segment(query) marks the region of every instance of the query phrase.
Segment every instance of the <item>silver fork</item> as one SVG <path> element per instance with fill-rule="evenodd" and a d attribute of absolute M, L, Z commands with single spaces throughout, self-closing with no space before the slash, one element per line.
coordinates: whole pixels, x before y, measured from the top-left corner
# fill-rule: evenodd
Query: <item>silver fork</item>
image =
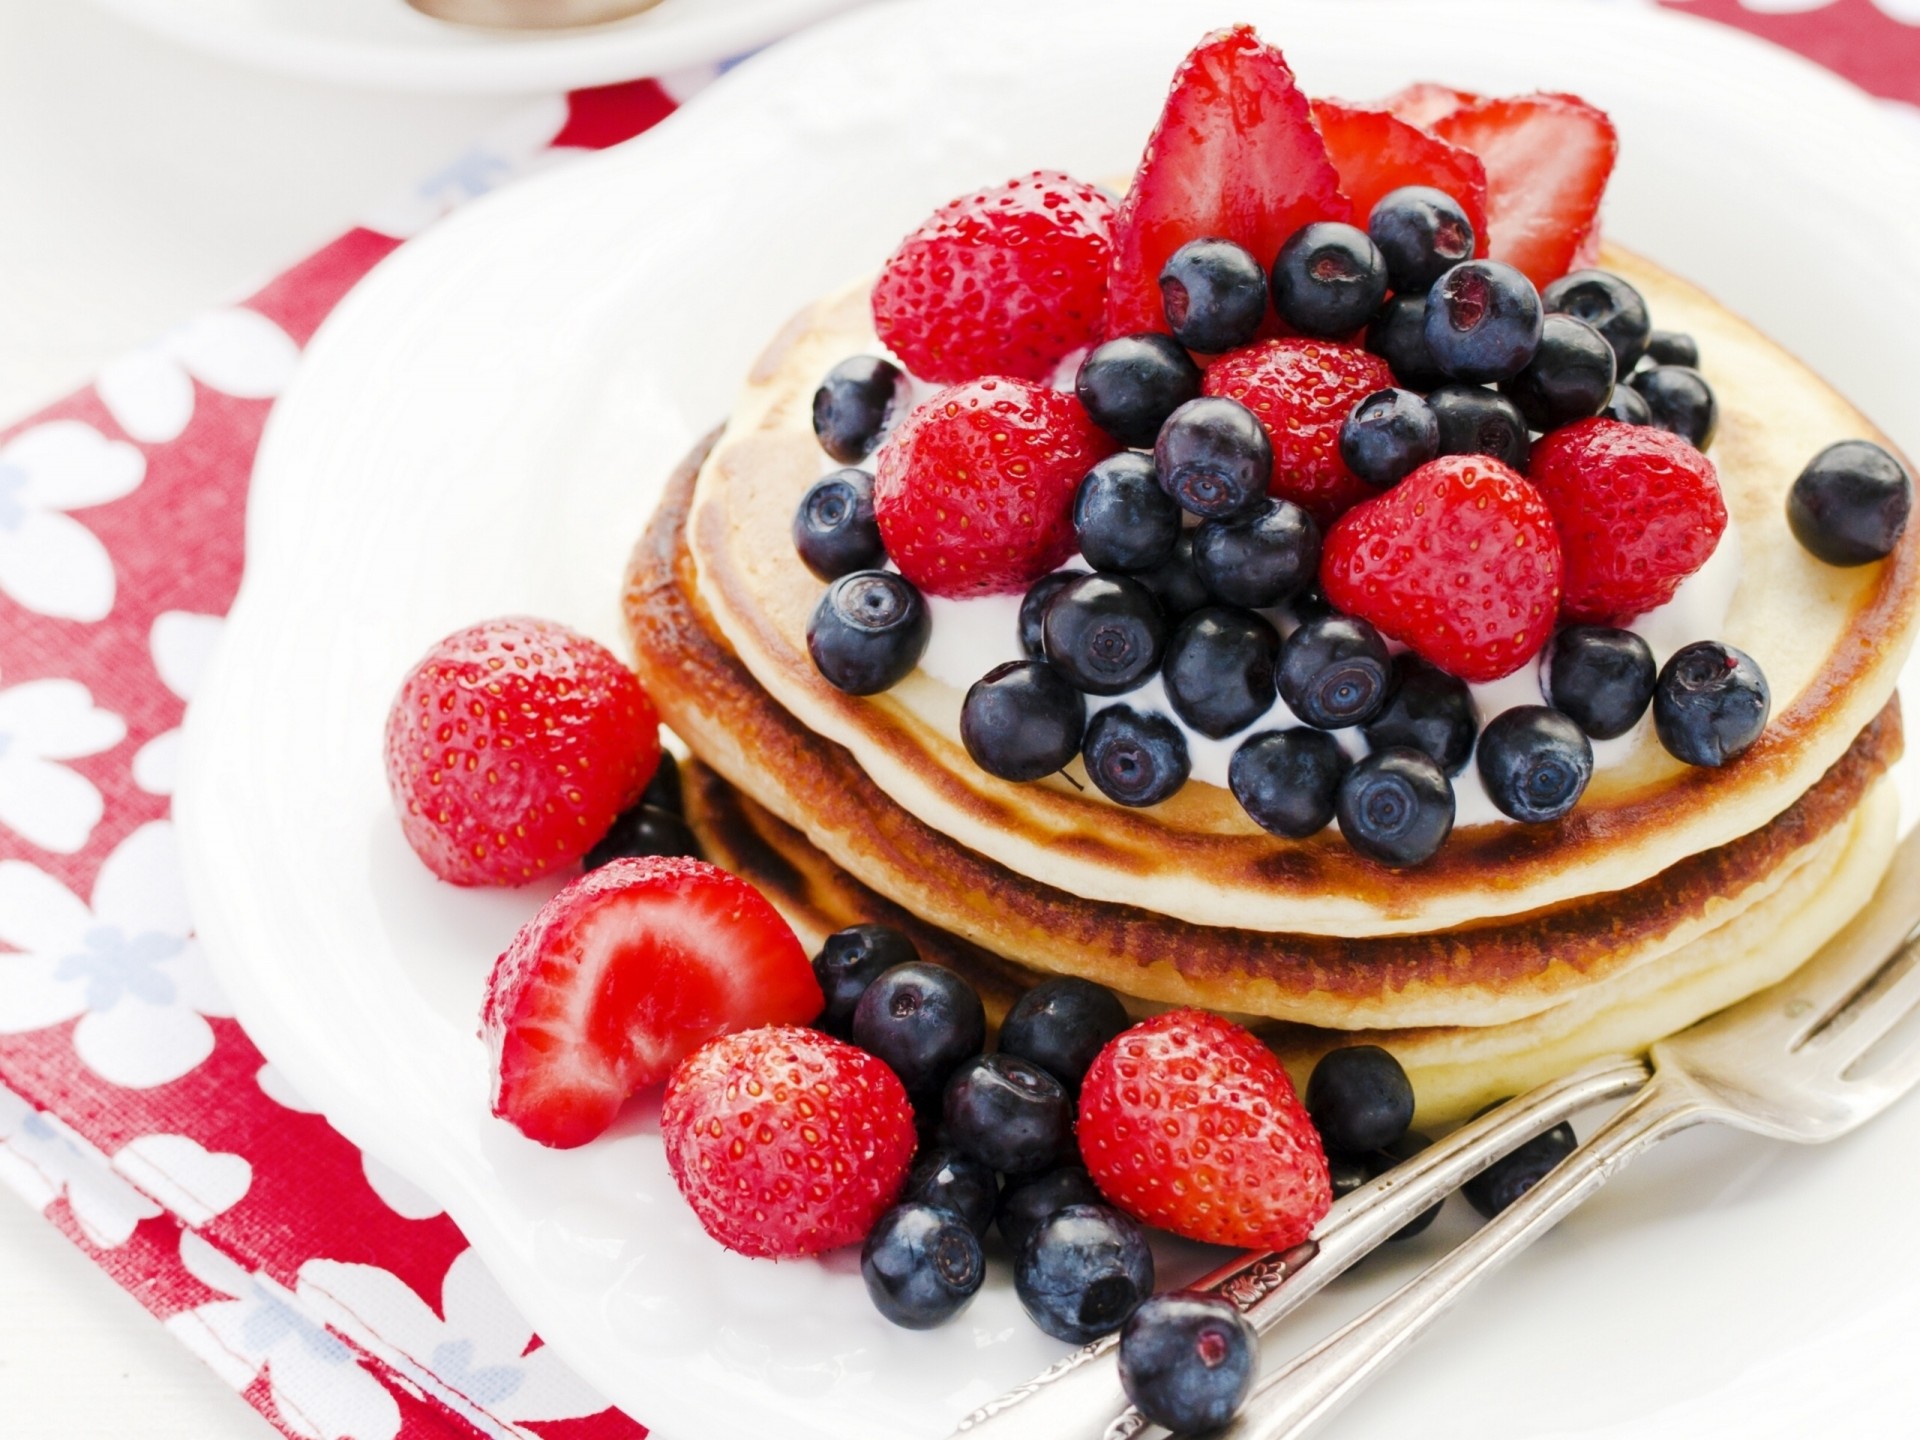
<path fill-rule="evenodd" d="M 1399 1355 L 1478 1281 L 1502 1266 L 1655 1143 L 1692 1126 L 1716 1121 L 1780 1140 L 1818 1144 L 1844 1135 L 1882 1112 L 1920 1081 L 1920 1032 L 1902 1035 L 1882 1045 L 1920 1003 L 1920 833 L 1902 843 L 1874 899 L 1835 939 L 1789 979 L 1653 1047 L 1654 1079 L 1560 1166 L 1451 1253 L 1363 1315 L 1260 1383 L 1241 1416 L 1218 1435 L 1221 1440 L 1291 1440 L 1321 1423 Z"/>

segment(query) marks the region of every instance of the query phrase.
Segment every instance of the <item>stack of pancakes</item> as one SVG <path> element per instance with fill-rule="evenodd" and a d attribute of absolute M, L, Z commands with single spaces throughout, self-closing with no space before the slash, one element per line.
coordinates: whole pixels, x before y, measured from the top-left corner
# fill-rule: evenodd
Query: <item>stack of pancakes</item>
<path fill-rule="evenodd" d="M 789 524 L 803 492 L 827 467 L 810 426 L 812 392 L 833 363 L 877 349 L 864 286 L 813 307 L 790 323 L 755 367 L 728 427 L 675 477 L 632 562 L 625 608 L 643 683 L 693 754 L 688 815 L 711 858 L 760 885 L 809 943 L 860 919 L 903 925 L 927 954 L 970 975 L 996 1018 L 1021 988 L 1048 974 L 1080 975 L 1115 988 L 1137 1009 L 1197 1004 L 1253 1023 L 1294 1068 L 1353 1038 L 1387 1046 L 1411 1072 L 1423 1123 L 1445 1122 L 1602 1054 L 1635 1050 L 1783 977 L 1833 935 L 1869 898 L 1892 855 L 1897 809 L 1887 771 L 1902 749 L 1895 683 L 1915 630 L 1920 550 L 1911 534 L 1888 561 L 1845 571 L 1815 561 L 1786 528 L 1783 497 L 1807 459 L 1836 439 L 1887 439 L 1804 366 L 1700 292 L 1639 259 L 1615 251 L 1601 262 L 1639 287 L 1662 326 L 1693 334 L 1722 409 L 1713 449 L 1742 558 L 1738 592 L 1717 636 L 1755 657 L 1772 686 L 1773 715 L 1760 742 L 1725 769 L 1691 769 L 1673 760 L 1643 724 L 1623 761 L 1599 771 L 1578 807 L 1558 824 L 1459 827 L 1431 863 L 1395 873 L 1361 858 L 1333 828 L 1300 842 L 1259 831 L 1225 790 L 1195 781 L 1160 806 L 1134 811 L 1107 802 L 1075 767 L 1034 785 L 1004 783 L 975 767 L 957 737 L 962 692 L 920 671 L 881 696 L 847 697 L 819 677 L 806 650 L 806 623 L 823 589 L 794 553 Z"/>

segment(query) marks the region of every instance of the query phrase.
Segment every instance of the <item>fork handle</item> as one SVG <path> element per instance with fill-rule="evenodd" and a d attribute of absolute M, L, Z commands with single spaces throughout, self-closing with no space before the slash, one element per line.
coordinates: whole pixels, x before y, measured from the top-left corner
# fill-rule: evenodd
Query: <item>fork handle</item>
<path fill-rule="evenodd" d="M 1691 1091 L 1658 1075 L 1655 1080 L 1530 1190 L 1449 1254 L 1347 1326 L 1262 1381 L 1237 1420 L 1220 1433 L 1219 1440 L 1294 1440 L 1324 1421 L 1399 1355 L 1481 1279 L 1494 1272 L 1596 1191 L 1631 1160 L 1663 1138 L 1710 1117 Z"/>

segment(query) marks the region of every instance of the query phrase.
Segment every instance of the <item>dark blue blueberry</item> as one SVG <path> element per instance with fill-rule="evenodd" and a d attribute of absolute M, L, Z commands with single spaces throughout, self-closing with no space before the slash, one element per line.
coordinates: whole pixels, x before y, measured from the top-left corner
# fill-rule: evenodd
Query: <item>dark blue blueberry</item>
<path fill-rule="evenodd" d="M 985 1278 L 985 1260 L 979 1239 L 953 1211 L 910 1201 L 883 1214 L 863 1244 L 860 1269 L 869 1294 L 878 1311 L 894 1324 L 911 1329 L 929 1329 L 950 1319 L 967 1306 Z"/>
<path fill-rule="evenodd" d="M 1425 1135 L 1409 1130 L 1396 1142 L 1360 1157 L 1369 1180 L 1376 1178 L 1429 1147 L 1431 1142 Z M 1389 1243 L 1407 1240 L 1425 1231 L 1438 1216 L 1444 1204 L 1442 1199 L 1387 1237 Z"/>
<path fill-rule="evenodd" d="M 1041 1066 L 1056 1077 L 1070 1093 L 1076 1093 L 1092 1061 L 1105 1044 L 1129 1026 L 1129 1019 L 1117 996 L 1103 986 L 1075 977 L 1054 977 L 1023 993 L 1010 1009 L 1000 1028 L 999 1050 L 1021 1057 Z"/>
<path fill-rule="evenodd" d="M 1700 356 L 1697 344 L 1692 336 L 1683 332 L 1654 329 L 1650 333 L 1645 355 L 1646 360 L 1653 365 L 1673 365 L 1697 368 Z"/>
<path fill-rule="evenodd" d="M 1616 384 L 1606 407 L 1601 412 L 1603 417 L 1628 424 L 1639 425 L 1650 425 L 1652 421 L 1651 411 L 1644 397 L 1630 384 Z"/>
<path fill-rule="evenodd" d="M 1086 725 L 1086 701 L 1058 669 L 1047 661 L 1025 661 L 1000 664 L 970 688 L 961 707 L 960 734 L 968 753 L 983 771 L 1010 782 L 1028 782 L 1058 772 L 1078 754 Z"/>
<path fill-rule="evenodd" d="M 1271 282 L 1274 306 L 1281 319 L 1301 334 L 1326 338 L 1346 337 L 1367 324 L 1383 304 L 1388 285 L 1388 268 L 1384 256 L 1366 232 L 1346 223 L 1322 221 L 1300 227 L 1283 245 L 1272 265 Z"/>
<path fill-rule="evenodd" d="M 1486 1218 L 1493 1218 L 1521 1197 L 1576 1148 L 1577 1140 L 1571 1125 L 1563 1122 L 1520 1146 L 1463 1185 L 1462 1192 L 1477 1211 Z"/>
<path fill-rule="evenodd" d="M 1399 384 L 1423 393 L 1446 383 L 1448 377 L 1434 361 L 1425 339 L 1426 298 L 1423 294 L 1399 294 L 1390 299 L 1377 317 L 1368 327 L 1365 343 L 1368 350 L 1386 360 Z"/>
<path fill-rule="evenodd" d="M 1527 468 L 1530 444 L 1528 424 L 1513 401 L 1495 391 L 1476 386 L 1446 385 L 1431 392 L 1427 398 L 1439 426 L 1440 454 L 1483 454 L 1493 457 L 1523 475 Z"/>
<path fill-rule="evenodd" d="M 931 617 L 921 593 L 903 575 L 875 570 L 856 572 L 836 580 L 820 600 L 808 622 L 807 645 L 817 669 L 832 685 L 850 695 L 869 695 L 884 691 L 906 677 L 919 663 L 931 636 Z"/>
<path fill-rule="evenodd" d="M 794 516 L 792 539 L 802 561 L 817 578 L 829 581 L 856 571 L 882 568 L 887 559 L 874 512 L 872 491 L 873 477 L 866 471 L 846 467 L 817 480 L 806 492 Z"/>
<path fill-rule="evenodd" d="M 1169 561 L 1153 569 L 1139 572 L 1133 577 L 1149 589 L 1169 619 L 1175 621 L 1213 601 L 1214 597 L 1199 573 L 1195 539 L 1198 530 L 1182 531 Z"/>
<path fill-rule="evenodd" d="M 1150 457 L 1130 450 L 1101 460 L 1084 478 L 1075 495 L 1072 518 L 1082 556 L 1096 569 L 1130 571 L 1153 569 L 1169 560 L 1182 531 L 1182 512 L 1161 486 Z"/>
<path fill-rule="evenodd" d="M 1546 697 L 1554 708 L 1570 717 L 1592 740 L 1617 739 L 1637 724 L 1652 700 L 1658 672 L 1651 649 L 1641 637 L 1629 630 L 1599 626 L 1571 626 L 1561 629 L 1548 645 L 1544 676 Z"/>
<path fill-rule="evenodd" d="M 1532 429 L 1544 432 L 1602 413 L 1615 387 L 1616 357 L 1611 346 L 1598 330 L 1581 320 L 1565 314 L 1548 314 L 1544 319 L 1540 343 L 1529 363 L 1517 374 L 1502 382 L 1501 389 L 1515 404 Z"/>
<path fill-rule="evenodd" d="M 1280 636 L 1266 620 L 1248 610 L 1216 606 L 1200 610 L 1182 621 L 1169 640 L 1162 666 L 1163 681 L 1174 712 L 1191 728 L 1213 739 L 1224 738 L 1246 728 L 1272 708 L 1275 692 L 1275 670 L 1280 648 Z"/>
<path fill-rule="evenodd" d="M 976 1057 L 962 1063 L 949 1079 L 945 1090 L 942 1133 L 949 1142 L 993 1169 L 1006 1174 L 1036 1174 L 1075 1159 L 1074 1104 L 1062 1083 L 1044 1068 L 1017 1055 L 1002 1052 Z"/>
<path fill-rule="evenodd" d="M 1333 819 L 1339 786 L 1352 762 L 1329 733 L 1304 726 L 1281 731 L 1267 731 L 1249 738 L 1233 755 L 1229 769 L 1229 788 L 1251 819 L 1269 833 L 1300 840 L 1319 832 Z"/>
<path fill-rule="evenodd" d="M 1329 730 L 1364 724 L 1375 716 L 1387 700 L 1391 663 L 1388 649 L 1377 631 L 1365 621 L 1335 613 L 1305 621 L 1295 629 L 1283 644 L 1277 682 L 1279 695 L 1298 718 L 1308 725 Z"/>
<path fill-rule="evenodd" d="M 1652 708 L 1656 732 L 1666 749 L 1684 763 L 1715 768 L 1743 753 L 1761 737 L 1770 711 L 1770 689 L 1757 663 L 1742 651 L 1718 642 L 1702 641 L 1684 647 L 1669 658 L 1658 674 Z"/>
<path fill-rule="evenodd" d="M 885 925 L 871 923 L 852 926 L 828 936 L 811 965 L 826 1002 L 815 1026 L 842 1039 L 850 1036 L 853 1017 L 860 998 L 870 984 L 889 968 L 918 961 L 918 950 L 906 934 Z"/>
<path fill-rule="evenodd" d="M 1547 823 L 1562 818 L 1574 808 L 1593 774 L 1592 746 L 1585 732 L 1569 716 L 1543 705 L 1515 706 L 1499 714 L 1483 728 L 1476 750 L 1477 769 L 1493 805 L 1512 819 L 1527 823 Z"/>
<path fill-rule="evenodd" d="M 972 986 L 953 970 L 932 962 L 918 961 L 890 968 L 869 984 L 856 1006 L 851 1029 L 853 1043 L 884 1061 L 894 1070 L 918 1108 L 937 1107 L 947 1078 L 961 1062 L 983 1051 L 986 1029 L 984 1006 Z"/>
<path fill-rule="evenodd" d="M 1702 450 L 1710 445 L 1717 429 L 1717 401 L 1710 385 L 1696 369 L 1678 365 L 1658 365 L 1635 372 L 1629 381 L 1647 403 L 1651 424 L 1675 434 Z"/>
<path fill-rule="evenodd" d="M 658 765 L 641 798 L 641 804 L 679 814 L 684 814 L 684 797 L 682 779 L 679 763 L 671 751 L 662 750 Z"/>
<path fill-rule="evenodd" d="M 842 361 L 831 370 L 815 394 L 812 406 L 813 427 L 822 446 L 832 458 L 846 464 L 857 463 L 873 451 L 901 393 L 904 376 L 897 366 L 877 357 L 861 356 Z"/>
<path fill-rule="evenodd" d="M 1018 616 L 1019 637 L 1023 653 L 1031 659 L 1043 661 L 1046 657 L 1044 638 L 1044 612 L 1055 596 L 1068 584 L 1089 572 L 1077 569 L 1052 572 L 1031 584 L 1023 599 Z"/>
<path fill-rule="evenodd" d="M 1337 1200 L 1366 1184 L 1373 1177 L 1365 1158 L 1329 1151 L 1326 1155 L 1330 1186 L 1333 1196 Z"/>
<path fill-rule="evenodd" d="M 1010 1181 L 1002 1192 L 996 1216 L 996 1223 L 1013 1256 L 1018 1258 L 1032 1232 L 1053 1215 L 1070 1206 L 1102 1204 L 1103 1198 L 1084 1167 L 1078 1164 L 1066 1165 L 1042 1175 Z"/>
<path fill-rule="evenodd" d="M 1287 500 L 1269 496 L 1240 516 L 1203 521 L 1192 533 L 1193 561 L 1205 588 L 1222 603 L 1252 608 L 1279 606 L 1317 578 L 1320 550 L 1320 528 L 1305 510 Z"/>
<path fill-rule="evenodd" d="M 1612 273 L 1591 268 L 1570 273 L 1550 283 L 1542 293 L 1543 306 L 1549 314 L 1565 314 L 1589 324 L 1607 341 L 1615 356 L 1619 377 L 1628 374 L 1646 352 L 1652 332 L 1648 309 L 1642 296 L 1632 285 Z"/>
<path fill-rule="evenodd" d="M 901 1197 L 901 1203 L 920 1203 L 957 1214 L 978 1239 L 984 1240 L 997 1210 L 999 1187 L 993 1167 L 949 1144 L 937 1144 L 916 1155 Z"/>
<path fill-rule="evenodd" d="M 1404 746 L 1424 751 L 1449 776 L 1458 775 L 1470 759 L 1478 729 L 1477 714 L 1468 685 L 1409 651 L 1394 656 L 1387 703 L 1364 728 L 1370 749 Z"/>
<path fill-rule="evenodd" d="M 1337 798 L 1336 815 L 1343 836 L 1356 851 L 1386 867 L 1401 868 L 1421 864 L 1438 852 L 1451 830 L 1454 818 L 1454 795 L 1446 775 L 1426 753 L 1406 746 L 1372 752 L 1350 769 Z"/>
<path fill-rule="evenodd" d="M 1848 440 L 1829 445 L 1813 458 L 1793 483 L 1787 502 L 1787 520 L 1796 538 L 1811 554 L 1833 566 L 1855 566 L 1881 559 L 1892 552 L 1904 531 L 1912 507 L 1913 483 L 1899 460 L 1878 445 L 1862 440 Z"/>
<path fill-rule="evenodd" d="M 1363 397 L 1343 423 L 1339 439 L 1340 454 L 1350 470 L 1363 481 L 1380 489 L 1388 488 L 1440 453 L 1440 433 L 1437 415 L 1419 395 L 1405 389 L 1384 389 Z"/>
<path fill-rule="evenodd" d="M 1393 291 L 1424 293 L 1446 270 L 1473 257 L 1477 239 L 1468 216 L 1455 198 L 1436 188 L 1418 185 L 1398 187 L 1377 200 L 1367 222 L 1368 233 L 1386 262 Z"/>
<path fill-rule="evenodd" d="M 1387 1051 L 1375 1045 L 1360 1045 L 1331 1050 L 1314 1065 L 1304 1093 L 1304 1104 L 1326 1147 L 1356 1155 L 1390 1146 L 1403 1137 L 1412 1121 L 1415 1107 L 1414 1090 L 1401 1064 Z"/>
<path fill-rule="evenodd" d="M 1154 461 L 1162 485 L 1181 508 L 1204 519 L 1241 513 L 1267 494 L 1274 459 L 1270 439 L 1257 417 L 1241 403 L 1224 397 L 1204 397 L 1182 404 L 1161 428 L 1154 447 Z"/>
<path fill-rule="evenodd" d="M 1188 350 L 1214 355 L 1244 346 L 1253 339 L 1267 310 L 1267 280 L 1259 262 L 1241 246 L 1225 239 L 1203 238 L 1183 244 L 1169 259 L 1158 277 L 1164 312 L 1175 339 Z"/>
<path fill-rule="evenodd" d="M 1144 1419 L 1180 1435 L 1211 1431 L 1228 1423 L 1243 1408 L 1258 1369 L 1258 1340 L 1251 1324 L 1230 1302 L 1218 1296 L 1188 1291 L 1152 1296 L 1143 1301 L 1123 1327 L 1118 1349 L 1118 1373 L 1125 1393 Z"/>
<path fill-rule="evenodd" d="M 1093 349 L 1083 361 L 1076 378 L 1076 394 L 1092 419 L 1123 445 L 1139 448 L 1150 447 L 1167 419 L 1179 406 L 1201 395 L 1202 373 L 1184 348 L 1171 337 L 1155 332 L 1115 338 Z"/>
<path fill-rule="evenodd" d="M 619 815 L 606 833 L 588 852 L 583 861 L 585 870 L 593 870 L 617 858 L 651 856 L 700 856 L 701 850 L 698 842 L 681 814 L 642 802 Z"/>
<path fill-rule="evenodd" d="M 1030 1319 L 1045 1333 L 1073 1344 L 1085 1344 L 1119 1328 L 1153 1289 L 1154 1264 L 1144 1233 L 1133 1219 L 1105 1204 L 1081 1204 L 1061 1208 L 1031 1231 L 1016 1260 L 1015 1290 Z"/>
<path fill-rule="evenodd" d="M 1136 688 L 1159 668 L 1169 628 L 1160 606 L 1150 590 L 1138 580 L 1121 575 L 1091 574 L 1072 579 L 1046 606 L 1042 627 L 1047 659 L 1081 692 L 1096 695 L 1118 695 Z"/>
<path fill-rule="evenodd" d="M 1172 721 L 1155 713 L 1137 711 L 1126 705 L 1114 705 L 1098 711 L 1089 723 L 1082 754 L 1089 778 L 1104 795 L 1119 804 L 1142 808 L 1159 803 L 1177 792 L 1190 774 L 1190 761 L 1184 736 Z"/>
<path fill-rule="evenodd" d="M 1473 384 L 1497 382 L 1517 373 L 1530 361 L 1541 338 L 1544 311 L 1532 282 L 1516 268 L 1496 260 L 1475 260 L 1455 266 L 1436 281 L 1429 292 L 1424 332 L 1428 349 L 1438 367 L 1454 379 Z"/>

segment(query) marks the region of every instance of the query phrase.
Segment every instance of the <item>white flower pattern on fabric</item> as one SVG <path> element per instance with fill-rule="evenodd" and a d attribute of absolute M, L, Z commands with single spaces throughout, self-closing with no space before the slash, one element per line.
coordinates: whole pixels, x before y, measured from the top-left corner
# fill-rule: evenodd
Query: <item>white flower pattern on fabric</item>
<path fill-rule="evenodd" d="M 104 802 L 96 785 L 59 762 L 99 754 L 121 743 L 127 731 L 122 717 L 94 706 L 88 687 L 74 680 L 51 678 L 26 682 L 0 691 L 0 824 L 38 847 L 60 854 L 75 854 L 84 847 L 104 813 Z"/>
<path fill-rule="evenodd" d="M 214 983 L 193 935 L 171 823 L 157 820 L 132 832 L 100 866 L 89 907 L 42 870 L 23 861 L 0 861 L 0 940 L 18 953 L 0 954 L 0 1033 L 21 1033 L 79 1018 L 72 1040 L 80 1060 L 103 1079 L 126 1088 L 145 1089 L 180 1078 L 208 1058 L 215 1040 L 206 1016 L 230 1016 L 231 1010 Z"/>
<path fill-rule="evenodd" d="M 74 1220 L 87 1240 L 97 1248 L 110 1249 L 127 1244 L 141 1221 L 160 1216 L 164 1208 L 115 1174 L 102 1154 L 56 1118 L 38 1110 L 10 1090 L 0 1086 L 0 1181 L 37 1210 L 45 1211 L 64 1196 Z"/>
<path fill-rule="evenodd" d="M 114 1169 L 193 1228 L 201 1227 L 239 1203 L 251 1189 L 253 1172 L 251 1163 L 239 1154 L 209 1151 L 189 1136 L 165 1133 L 140 1136 L 115 1153 L 111 1162 Z"/>
<path fill-rule="evenodd" d="M 298 360 L 299 348 L 279 326 L 256 312 L 238 307 L 203 313 L 150 344 L 120 357 L 105 367 L 95 381 L 95 389 L 116 423 L 133 439 L 150 445 L 174 440 L 184 432 L 195 410 L 194 380 L 229 395 L 247 399 L 270 399 L 280 394 L 290 380 Z"/>
<path fill-rule="evenodd" d="M 61 420 L 30 427 L 0 447 L 0 590 L 26 609 L 58 619 L 97 623 L 111 612 L 117 588 L 109 553 L 90 529 L 64 512 L 118 501 L 138 488 L 145 476 L 145 459 L 136 447 L 109 439 L 79 421 Z"/>
<path fill-rule="evenodd" d="M 157 674 L 171 693 L 181 700 L 190 702 L 225 625 L 221 617 L 182 611 L 166 611 L 156 617 L 150 631 L 149 648 Z M 136 754 L 131 765 L 134 780 L 143 790 L 156 795 L 172 795 L 177 775 L 181 732 L 175 727 L 151 738 Z"/>

